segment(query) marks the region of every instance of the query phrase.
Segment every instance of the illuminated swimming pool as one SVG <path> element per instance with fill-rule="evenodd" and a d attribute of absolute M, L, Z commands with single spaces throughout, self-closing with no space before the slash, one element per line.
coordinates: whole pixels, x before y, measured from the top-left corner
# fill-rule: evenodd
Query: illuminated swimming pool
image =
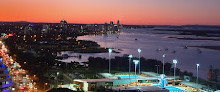
<path fill-rule="evenodd" d="M 169 92 L 183 92 L 185 91 L 175 87 L 164 87 L 164 88 L 169 90 Z"/>
<path fill-rule="evenodd" d="M 170 91 L 168 92 L 183 92 L 185 91 L 178 88 L 170 86 L 166 87 L 163 87 L 168 90 Z M 157 85 L 152 85 L 157 87 L 159 86 Z M 164 89 L 161 87 L 160 87 L 160 88 Z"/>
<path fill-rule="evenodd" d="M 131 77 L 127 76 L 120 76 L 118 77 L 122 79 L 131 78 L 140 78 L 137 76 L 129 76 Z"/>

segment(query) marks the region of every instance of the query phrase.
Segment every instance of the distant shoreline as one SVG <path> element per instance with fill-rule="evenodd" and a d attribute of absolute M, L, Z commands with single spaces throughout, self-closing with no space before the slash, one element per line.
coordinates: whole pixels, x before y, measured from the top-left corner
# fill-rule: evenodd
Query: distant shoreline
<path fill-rule="evenodd" d="M 192 47 L 203 48 L 207 49 L 216 50 L 220 51 L 220 46 L 189 46 L 187 47 Z"/>
<path fill-rule="evenodd" d="M 207 40 L 216 41 L 220 41 L 220 39 L 216 39 L 208 38 L 192 38 L 180 37 L 166 37 L 168 38 L 172 38 L 182 40 Z"/>

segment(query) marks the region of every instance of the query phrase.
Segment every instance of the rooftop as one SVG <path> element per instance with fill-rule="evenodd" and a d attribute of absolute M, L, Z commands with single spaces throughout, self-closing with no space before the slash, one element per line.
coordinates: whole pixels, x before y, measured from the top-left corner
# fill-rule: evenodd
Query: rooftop
<path fill-rule="evenodd" d="M 116 77 L 113 75 L 109 73 L 100 73 L 98 74 L 105 78 L 110 79 L 118 79 L 118 77 Z"/>
<path fill-rule="evenodd" d="M 170 91 L 166 89 L 162 89 L 158 87 L 150 86 L 147 86 L 143 87 L 115 87 L 111 89 L 114 91 L 128 91 L 126 92 L 131 91 L 139 91 L 144 92 L 142 91 L 147 92 L 145 91 L 153 92 L 157 92 L 155 91 L 162 92 L 168 92 Z"/>
<path fill-rule="evenodd" d="M 67 88 L 53 88 L 47 91 L 48 92 L 77 92 L 72 90 L 71 90 Z"/>
<path fill-rule="evenodd" d="M 110 82 L 115 80 L 117 79 L 76 79 L 73 81 L 86 82 L 105 82 L 110 81 Z"/>

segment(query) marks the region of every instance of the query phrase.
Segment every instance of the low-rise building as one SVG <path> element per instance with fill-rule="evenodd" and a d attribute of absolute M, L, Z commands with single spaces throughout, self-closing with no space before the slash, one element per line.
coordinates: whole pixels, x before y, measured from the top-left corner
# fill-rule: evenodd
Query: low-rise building
<path fill-rule="evenodd" d="M 0 92 L 10 92 L 11 90 L 12 82 L 7 70 L 5 66 L 2 61 L 2 59 L 0 59 Z"/>

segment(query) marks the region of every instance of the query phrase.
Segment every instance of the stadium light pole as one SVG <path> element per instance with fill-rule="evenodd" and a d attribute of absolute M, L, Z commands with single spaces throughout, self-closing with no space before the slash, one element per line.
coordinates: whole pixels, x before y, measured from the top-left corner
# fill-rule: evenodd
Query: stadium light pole
<path fill-rule="evenodd" d="M 135 80 L 136 78 L 136 72 L 137 68 L 136 70 L 137 66 L 138 62 L 139 64 L 139 60 L 133 60 L 133 61 L 135 65 Z M 136 87 L 136 82 L 135 85 Z"/>
<path fill-rule="evenodd" d="M 163 61 L 162 59 L 163 63 L 163 74 L 165 74 L 164 71 L 164 62 L 165 54 L 163 54 L 162 58 L 163 56 Z"/>
<path fill-rule="evenodd" d="M 198 72 L 200 64 L 196 64 L 197 68 L 197 77 L 196 82 L 198 85 Z"/>
<path fill-rule="evenodd" d="M 141 74 L 141 67 L 140 62 L 141 64 L 140 60 L 140 57 L 141 49 L 138 49 L 139 57 L 139 74 Z"/>
<path fill-rule="evenodd" d="M 136 72 L 137 68 L 136 70 L 137 65 L 139 62 L 139 60 L 133 60 L 133 61 L 135 65 L 135 74 L 136 76 Z"/>
<path fill-rule="evenodd" d="M 175 59 L 173 60 L 174 66 L 174 86 L 175 84 L 175 75 L 176 69 L 176 65 L 178 61 Z"/>
<path fill-rule="evenodd" d="M 134 56 L 130 55 L 128 56 L 129 58 L 129 81 L 130 79 L 130 66 L 131 58 Z"/>
<path fill-rule="evenodd" d="M 158 71 L 159 65 L 155 65 L 155 66 L 157 69 L 157 74 L 159 74 L 159 69 Z"/>
<path fill-rule="evenodd" d="M 110 60 L 111 57 L 112 49 L 108 49 L 109 55 L 109 74 L 111 71 L 111 58 Z"/>

